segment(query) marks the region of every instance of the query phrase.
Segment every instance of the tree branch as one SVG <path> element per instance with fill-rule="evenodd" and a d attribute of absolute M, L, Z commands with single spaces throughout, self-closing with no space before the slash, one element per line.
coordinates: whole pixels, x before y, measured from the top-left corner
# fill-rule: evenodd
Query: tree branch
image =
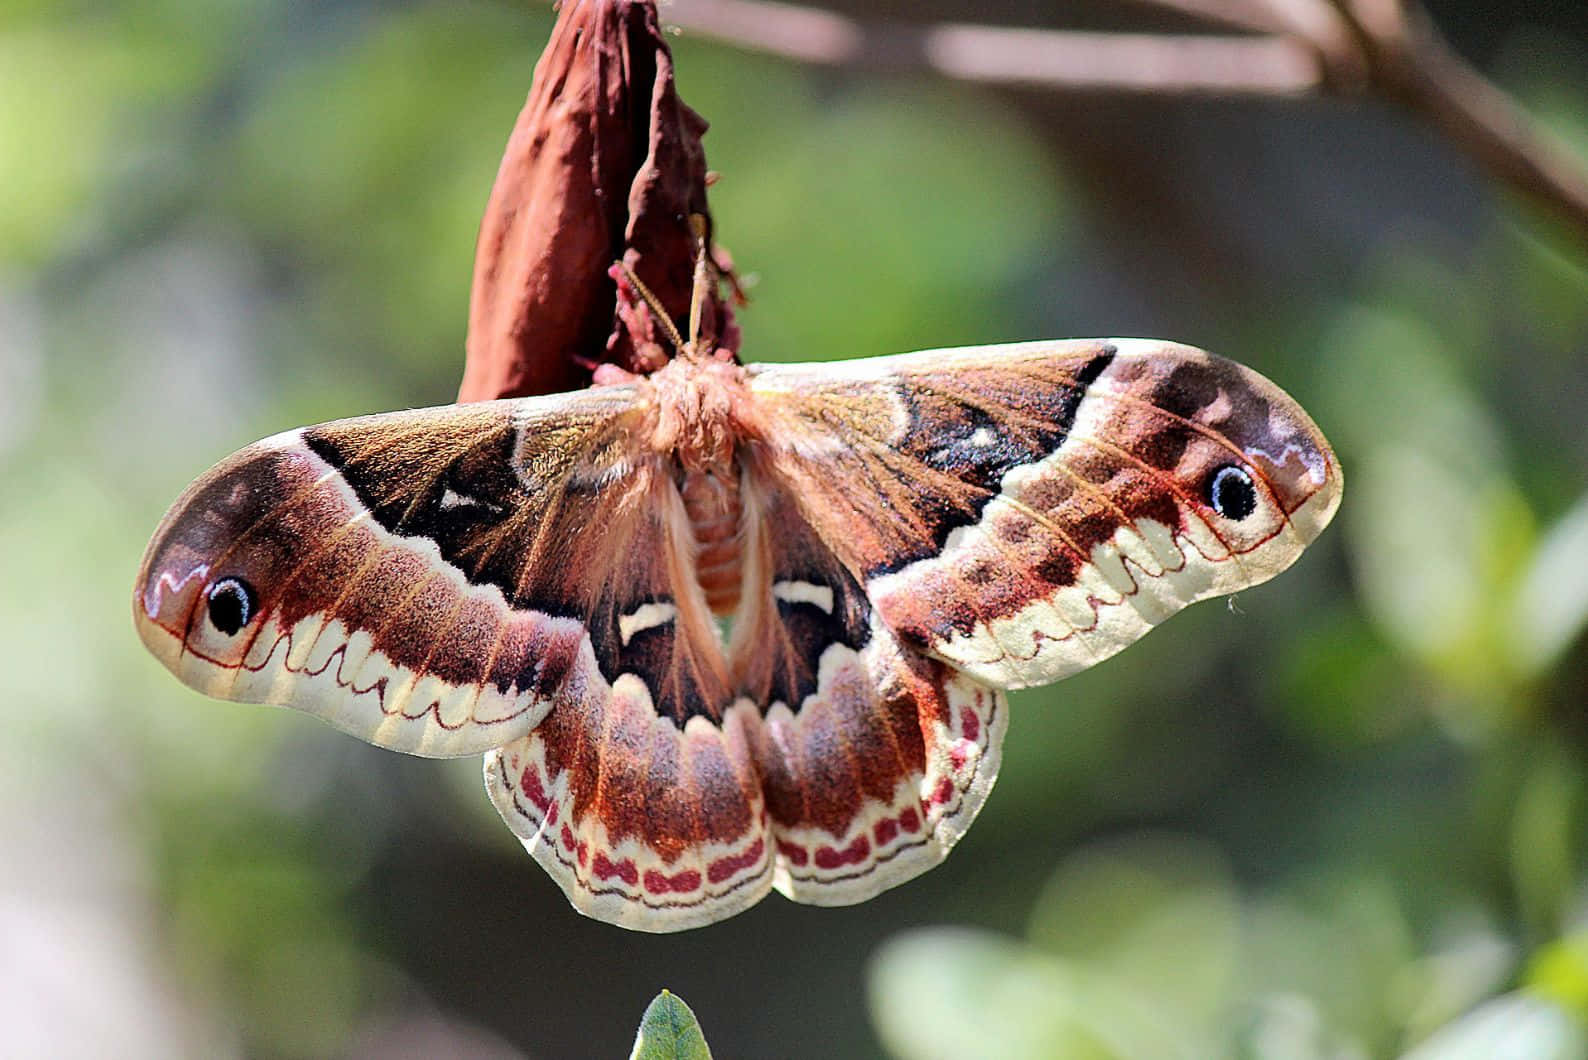
<path fill-rule="evenodd" d="M 1111 91 L 1289 98 L 1324 94 L 1385 99 L 1404 107 L 1439 130 L 1445 138 L 1499 180 L 1555 212 L 1588 244 L 1588 182 L 1582 162 L 1534 124 L 1518 104 L 1448 48 L 1414 0 L 1137 0 L 1212 24 L 1257 31 L 1257 35 L 1129 34 L 949 24 L 926 25 L 860 21 L 838 13 L 765 0 L 672 0 L 662 12 L 669 23 L 741 47 L 820 65 L 889 70 L 924 70 L 960 80 L 1062 91 Z"/>
<path fill-rule="evenodd" d="M 863 22 L 835 13 L 766 0 L 673 0 L 662 9 L 668 23 L 740 47 L 818 65 L 899 71 L 924 70 L 961 80 L 1039 88 L 1193 94 L 1295 96 L 1319 90 L 1324 71 L 1309 45 L 1280 37 L 1104 33 L 943 23 L 925 27 L 893 22 Z"/>
<path fill-rule="evenodd" d="M 1330 0 L 1359 43 L 1367 73 L 1366 91 L 1397 103 L 1425 119 L 1496 178 L 1563 217 L 1588 243 L 1588 179 L 1581 160 L 1530 119 L 1522 107 L 1449 48 L 1422 10 L 1399 0 Z"/>

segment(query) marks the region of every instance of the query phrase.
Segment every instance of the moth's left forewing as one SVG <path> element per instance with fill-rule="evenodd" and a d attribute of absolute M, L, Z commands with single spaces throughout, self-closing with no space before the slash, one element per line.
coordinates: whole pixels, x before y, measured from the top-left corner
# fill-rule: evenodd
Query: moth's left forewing
<path fill-rule="evenodd" d="M 475 754 L 523 735 L 544 716 L 558 687 L 591 662 L 585 624 L 567 611 L 525 603 L 519 590 L 527 531 L 568 507 L 567 486 L 624 408 L 621 393 L 569 401 L 494 402 L 370 416 L 291 431 L 249 446 L 202 475 L 171 508 L 146 550 L 134 597 L 134 622 L 150 651 L 189 686 L 219 698 L 292 705 L 382 746 L 427 755 Z M 536 466 L 526 466 L 520 456 L 527 433 L 544 432 Z"/>
<path fill-rule="evenodd" d="M 878 612 L 903 640 L 998 688 L 1051 682 L 1112 655 L 1187 603 L 1259 583 L 1288 566 L 1330 519 L 1340 497 L 1340 471 L 1327 442 L 1299 405 L 1257 373 L 1190 347 L 1138 340 L 1087 340 L 918 353 L 865 364 L 827 381 L 802 369 L 770 370 L 757 380 L 787 420 L 779 465 L 835 552 L 857 569 Z"/>

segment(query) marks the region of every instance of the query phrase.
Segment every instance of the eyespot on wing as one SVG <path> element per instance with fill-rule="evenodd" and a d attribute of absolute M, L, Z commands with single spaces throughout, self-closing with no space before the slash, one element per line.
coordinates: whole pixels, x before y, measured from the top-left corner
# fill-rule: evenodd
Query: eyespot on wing
<path fill-rule="evenodd" d="M 246 447 L 197 478 L 170 508 L 147 546 L 136 582 L 133 605 L 135 625 L 148 650 L 185 680 L 179 665 L 182 656 L 191 650 L 221 665 L 235 665 L 246 651 L 247 633 L 276 605 L 273 590 L 292 569 L 308 515 L 283 510 L 293 496 L 312 489 L 321 473 L 311 453 L 292 445 L 296 431 Z"/>

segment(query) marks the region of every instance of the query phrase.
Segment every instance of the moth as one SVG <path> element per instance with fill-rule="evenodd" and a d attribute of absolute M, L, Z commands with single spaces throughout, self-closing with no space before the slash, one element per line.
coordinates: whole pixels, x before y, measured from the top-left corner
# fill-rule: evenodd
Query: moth
<path fill-rule="evenodd" d="M 289 431 L 242 449 L 197 479 L 168 512 L 148 547 L 133 597 L 141 640 L 183 682 L 214 697 L 295 706 L 379 746 L 431 757 L 485 754 L 485 786 L 501 816 L 582 913 L 629 928 L 661 932 L 701 926 L 740 912 L 774 889 L 799 902 L 833 906 L 863 901 L 938 864 L 969 826 L 993 787 L 1008 719 L 1005 691 L 1053 682 L 1111 656 L 1188 603 L 1261 583 L 1289 566 L 1330 520 L 1341 498 L 1341 469 L 1324 436 L 1294 400 L 1251 369 L 1181 344 L 1121 339 L 1042 342 L 930 351 L 829 365 L 745 365 L 685 347 L 659 371 L 573 393 L 367 416 Z"/>

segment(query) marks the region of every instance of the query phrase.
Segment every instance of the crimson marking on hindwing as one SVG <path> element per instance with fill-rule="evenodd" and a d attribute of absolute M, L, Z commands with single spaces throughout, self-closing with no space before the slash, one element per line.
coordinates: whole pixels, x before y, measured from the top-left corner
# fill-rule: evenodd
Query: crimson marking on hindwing
<path fill-rule="evenodd" d="M 844 864 L 865 864 L 861 870 L 837 875 L 788 873 L 795 880 L 822 885 L 861 879 L 905 853 L 929 844 L 934 833 L 923 829 L 928 807 L 942 807 L 938 823 L 954 818 L 962 811 L 970 783 L 959 789 L 959 799 L 948 805 L 956 790 L 952 777 L 941 778 L 929 801 L 907 807 L 873 826 L 894 822 L 903 833 L 919 837 L 898 846 L 869 861 L 865 860 L 871 849 L 871 841 L 863 832 L 840 850 L 827 844 L 815 850 L 783 839 L 776 839 L 776 850 L 790 867 L 804 867 L 814 859 L 818 868 L 837 868 Z M 717 901 L 759 880 L 775 866 L 770 858 L 764 872 L 746 876 L 722 891 L 706 893 L 691 899 L 654 900 L 618 887 L 585 886 L 574 880 L 580 891 L 594 898 L 615 895 L 653 909 L 686 909 Z M 505 756 L 498 756 L 497 768 L 504 790 L 511 793 L 516 811 L 538 828 L 548 822 L 543 809 L 540 821 L 532 811 L 538 802 L 529 792 L 547 796 L 538 774 L 531 788 L 523 778 L 516 785 L 510 778 Z M 745 850 L 717 858 L 708 864 L 706 876 L 710 884 L 718 884 L 760 861 L 765 852 L 765 839 L 759 836 Z M 560 832 L 561 845 L 543 838 L 536 843 L 549 851 L 563 867 L 576 874 L 586 862 L 587 849 L 584 840 L 577 840 L 566 822 Z M 631 858 L 614 863 L 598 850 L 592 860 L 592 873 L 608 880 L 623 870 L 636 871 Z M 994 728 L 1000 701 L 993 697 L 984 729 L 989 732 Z M 977 704 L 985 702 L 981 692 L 977 692 Z M 875 832 L 877 847 L 885 843 Z M 571 860 L 562 848 L 577 854 Z M 970 731 L 962 719 L 962 730 Z"/>
<path fill-rule="evenodd" d="M 697 870 L 684 870 L 670 877 L 659 870 L 649 869 L 643 875 L 643 884 L 646 890 L 652 893 L 661 894 L 670 892 L 687 893 L 697 890 L 701 885 L 701 876 Z"/>
<path fill-rule="evenodd" d="M 722 899 L 742 888 L 759 880 L 766 872 L 744 877 L 721 892 L 702 894 L 695 899 L 653 901 L 642 895 L 637 897 L 625 888 L 586 886 L 577 879 L 577 872 L 589 861 L 593 875 L 606 879 L 619 875 L 631 886 L 638 885 L 640 878 L 632 859 L 626 858 L 614 864 L 603 852 L 597 850 L 591 858 L 585 841 L 577 839 L 568 824 L 564 822 L 560 834 L 562 846 L 575 855 L 571 861 L 557 844 L 541 837 L 536 844 L 549 851 L 564 868 L 575 874 L 575 885 L 580 892 L 595 897 L 615 895 L 653 909 L 687 909 Z M 719 883 L 761 859 L 765 849 L 765 839 L 759 837 L 741 853 L 720 857 L 707 865 L 707 876 L 712 883 Z M 535 822 L 535 816 L 519 797 L 523 782 L 514 785 L 509 777 L 505 754 L 497 757 L 497 768 L 504 790 L 511 792 L 515 809 L 527 820 Z M 666 878 L 674 888 L 681 882 L 686 882 L 691 869 Z M 545 794 L 537 776 L 535 788 Z M 765 872 L 771 871 L 772 863 L 769 859 Z M 631 881 L 627 873 L 635 873 Z"/>
<path fill-rule="evenodd" d="M 868 838 L 863 834 L 858 836 L 846 847 L 840 850 L 829 845 L 825 845 L 817 848 L 813 859 L 816 867 L 824 869 L 835 869 L 847 864 L 857 865 L 863 863 L 872 849 Z"/>
<path fill-rule="evenodd" d="M 799 881 L 820 884 L 838 883 L 863 878 L 906 852 L 927 845 L 934 833 L 928 830 L 919 839 L 903 844 L 872 860 L 860 871 L 838 875 L 797 874 L 790 872 L 790 877 Z M 968 782 L 952 806 L 946 806 L 948 799 L 952 798 L 955 788 L 952 778 L 942 777 L 929 801 L 930 806 L 945 806 L 939 817 L 939 823 L 957 817 L 962 810 L 970 786 Z M 884 818 L 884 822 L 895 819 L 904 832 L 913 835 L 922 829 L 929 810 L 928 802 L 921 802 L 918 806 L 909 806 L 895 816 Z M 778 850 L 792 866 L 804 867 L 812 856 L 809 848 L 779 839 Z M 988 715 L 986 728 L 989 732 L 994 728 L 1000 701 L 994 696 Z M 977 704 L 983 703 L 983 693 L 977 691 Z"/>

